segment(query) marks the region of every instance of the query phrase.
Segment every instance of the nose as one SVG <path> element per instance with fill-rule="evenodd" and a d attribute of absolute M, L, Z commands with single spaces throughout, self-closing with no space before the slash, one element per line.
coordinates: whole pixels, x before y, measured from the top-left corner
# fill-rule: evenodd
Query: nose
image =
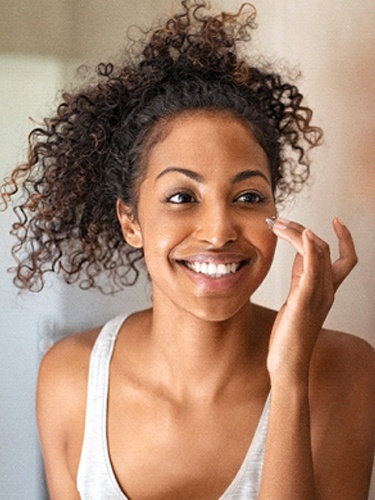
<path fill-rule="evenodd" d="M 227 243 L 236 241 L 238 236 L 238 232 L 234 218 L 234 215 L 225 203 L 214 202 L 205 205 L 200 212 L 199 217 L 197 217 L 195 235 L 200 241 L 207 243 L 216 248 L 224 247 Z"/>

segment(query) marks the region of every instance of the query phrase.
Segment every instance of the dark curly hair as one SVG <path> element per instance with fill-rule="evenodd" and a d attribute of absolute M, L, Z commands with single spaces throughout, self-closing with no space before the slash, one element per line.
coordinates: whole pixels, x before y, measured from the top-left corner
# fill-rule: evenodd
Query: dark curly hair
<path fill-rule="evenodd" d="M 268 156 L 276 202 L 282 202 L 289 195 L 299 191 L 309 174 L 308 150 L 319 143 L 322 137 L 321 129 L 310 125 L 312 111 L 302 103 L 303 97 L 295 85 L 286 81 L 266 65 L 254 64 L 239 54 L 250 40 L 255 18 L 255 8 L 245 3 L 237 14 L 208 15 L 205 1 L 182 0 L 182 12 L 167 20 L 165 25 L 147 33 L 140 52 L 129 46 L 122 64 L 99 64 L 97 68 L 97 82 L 82 90 L 63 94 L 55 116 L 30 133 L 28 161 L 17 167 L 3 185 L 1 191 L 5 208 L 13 196 L 18 196 L 14 209 L 19 219 L 13 225 L 12 233 L 18 239 L 12 250 L 17 262 L 14 281 L 18 287 L 37 291 L 43 288 L 45 272 L 54 271 L 61 272 L 68 283 L 78 282 L 82 288 L 98 287 L 103 291 L 113 292 L 135 282 L 139 273 L 136 263 L 143 258 L 142 250 L 132 248 L 124 241 L 116 214 L 116 200 L 121 199 L 136 212 L 138 187 L 147 166 L 147 156 L 165 124 L 177 115 L 199 109 L 230 112 L 248 125 Z"/>

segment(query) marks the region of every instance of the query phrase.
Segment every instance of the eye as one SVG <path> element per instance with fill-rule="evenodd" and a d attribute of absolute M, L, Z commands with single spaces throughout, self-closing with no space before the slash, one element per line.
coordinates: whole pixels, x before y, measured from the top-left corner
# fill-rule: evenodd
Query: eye
<path fill-rule="evenodd" d="M 261 203 L 265 201 L 265 196 L 259 193 L 255 192 L 245 192 L 238 196 L 235 200 L 235 202 L 238 202 L 248 204 L 257 204 Z"/>
<path fill-rule="evenodd" d="M 166 200 L 168 203 L 177 204 L 183 204 L 192 203 L 196 201 L 193 195 L 187 192 L 178 192 L 168 197 Z"/>

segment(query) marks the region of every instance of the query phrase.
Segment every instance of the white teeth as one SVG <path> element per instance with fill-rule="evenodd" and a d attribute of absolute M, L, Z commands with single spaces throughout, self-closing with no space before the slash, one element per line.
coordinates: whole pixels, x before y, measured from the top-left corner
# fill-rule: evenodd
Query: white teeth
<path fill-rule="evenodd" d="M 216 275 L 218 273 L 217 266 L 215 264 L 211 263 L 209 263 L 208 266 L 207 274 L 210 275 Z"/>
<path fill-rule="evenodd" d="M 223 264 L 219 264 L 217 267 L 217 273 L 220 274 L 226 274 L 227 270 L 226 272 L 226 266 Z"/>
<path fill-rule="evenodd" d="M 196 262 L 186 262 L 187 267 L 198 273 L 202 273 L 211 277 L 218 278 L 231 273 L 235 273 L 240 267 L 240 263 L 222 264 L 217 265 L 211 262 L 210 263 L 202 262 L 204 263 Z"/>

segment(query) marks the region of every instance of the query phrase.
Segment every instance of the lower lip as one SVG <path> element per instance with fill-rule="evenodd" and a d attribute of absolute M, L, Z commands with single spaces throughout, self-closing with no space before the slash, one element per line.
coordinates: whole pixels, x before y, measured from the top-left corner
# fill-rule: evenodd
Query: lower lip
<path fill-rule="evenodd" d="M 248 264 L 243 265 L 239 270 L 234 273 L 230 273 L 218 278 L 214 278 L 209 276 L 202 273 L 198 273 L 192 270 L 181 263 L 179 264 L 192 281 L 200 288 L 208 292 L 210 291 L 215 292 L 223 292 L 235 288 L 246 272 Z"/>

